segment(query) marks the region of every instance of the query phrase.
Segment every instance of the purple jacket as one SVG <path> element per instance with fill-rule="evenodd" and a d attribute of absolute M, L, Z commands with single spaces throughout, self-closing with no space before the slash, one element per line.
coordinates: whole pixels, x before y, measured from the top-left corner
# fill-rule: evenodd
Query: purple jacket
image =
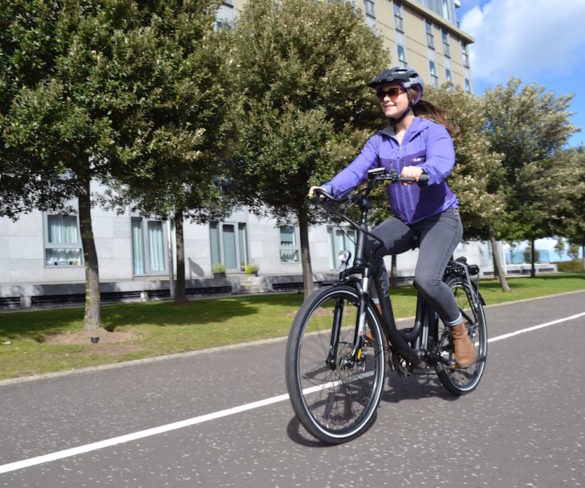
<path fill-rule="evenodd" d="M 393 215 L 409 225 L 438 214 L 450 208 L 458 208 L 458 200 L 447 184 L 446 179 L 452 170 L 455 160 L 455 153 L 452 140 L 446 129 L 441 125 L 417 116 L 407 130 L 401 145 L 395 140 L 393 127 L 388 127 L 380 131 L 369 139 L 361 152 L 350 165 L 345 168 L 328 183 L 321 185 L 334 196 L 338 197 L 358 186 L 367 179 L 367 170 L 382 167 L 400 172 L 403 166 L 421 166 L 429 176 L 429 183 L 424 189 L 415 184 L 406 186 L 399 183 L 386 186 L 391 209 Z"/>

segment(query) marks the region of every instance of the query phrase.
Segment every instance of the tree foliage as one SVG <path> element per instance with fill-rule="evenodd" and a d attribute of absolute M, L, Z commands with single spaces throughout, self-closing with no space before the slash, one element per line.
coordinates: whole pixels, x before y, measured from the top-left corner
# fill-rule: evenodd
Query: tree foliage
<path fill-rule="evenodd" d="M 216 81 L 224 57 L 213 39 L 212 20 L 219 1 L 198 2 L 117 0 L 72 2 L 43 2 L 36 0 L 4 2 L 0 14 L 0 128 L 1 132 L 0 165 L 2 201 L 0 212 L 13 218 L 34 208 L 58 210 L 68 199 L 77 198 L 86 272 L 86 303 L 84 328 L 99 327 L 99 269 L 92 228 L 90 182 L 121 181 L 136 189 L 164 188 L 168 180 L 168 192 L 135 192 L 144 197 L 144 207 L 149 210 L 167 210 L 182 203 L 186 209 L 200 209 L 210 193 L 216 192 L 210 178 L 211 148 L 221 137 L 222 85 Z M 181 188 L 198 186 L 199 191 L 178 191 L 177 177 L 183 180 Z"/>
<path fill-rule="evenodd" d="M 452 135 L 456 156 L 455 166 L 448 182 L 459 199 L 462 220 L 464 224 L 464 239 L 488 239 L 490 226 L 495 225 L 505 209 L 505 203 L 502 195 L 498 194 L 490 183 L 501 177 L 503 172 L 502 161 L 504 156 L 492 151 L 488 137 L 483 130 L 486 120 L 481 99 L 459 89 L 453 90 L 446 85 L 438 89 L 428 89 L 427 98 L 447 111 L 449 122 L 457 128 Z"/>
<path fill-rule="evenodd" d="M 389 59 L 380 39 L 366 26 L 358 10 L 342 2 L 315 2 L 308 0 L 283 0 L 276 5 L 272 0 L 258 0 L 246 4 L 235 30 L 236 79 L 242 102 L 239 108 L 239 145 L 235 151 L 233 161 L 239 186 L 248 205 L 259 209 L 263 204 L 269 213 L 281 219 L 296 220 L 300 227 L 305 293 L 312 289 L 312 273 L 308 248 L 308 227 L 313 218 L 305 200 L 310 185 L 324 183 L 356 155 L 379 116 L 379 108 L 365 83 L 388 64 Z"/>
<path fill-rule="evenodd" d="M 561 173 L 562 169 L 557 163 L 559 155 L 576 129 L 568 119 L 572 114 L 569 110 L 572 95 L 558 97 L 535 84 L 523 85 L 519 79 L 510 79 L 506 86 L 499 85 L 495 89 L 486 91 L 483 96 L 487 121 L 486 129 L 493 150 L 505 156 L 503 177 L 493 182 L 498 192 L 505 197 L 507 210 L 500 222 L 497 237 L 509 240 L 529 239 L 532 243 L 539 238 L 552 236 L 559 233 L 559 221 L 553 217 L 555 208 L 572 198 L 572 189 L 559 183 L 563 180 L 548 177 L 556 172 Z M 533 259 L 532 276 L 536 272 Z"/>

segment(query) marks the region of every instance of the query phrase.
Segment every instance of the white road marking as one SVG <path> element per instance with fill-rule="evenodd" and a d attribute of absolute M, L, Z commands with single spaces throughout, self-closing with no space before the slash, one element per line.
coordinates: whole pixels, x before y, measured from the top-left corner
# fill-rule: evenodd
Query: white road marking
<path fill-rule="evenodd" d="M 0 465 L 0 474 L 6 473 L 83 454 L 157 435 L 211 421 L 285 401 L 289 399 L 288 393 L 227 409 L 148 429 L 64 450 L 11 463 Z M 585 316 L 585 312 L 578 314 L 552 321 L 488 339 L 488 343 L 507 339 L 515 336 L 573 320 Z M 321 389 L 323 385 L 316 387 Z"/>

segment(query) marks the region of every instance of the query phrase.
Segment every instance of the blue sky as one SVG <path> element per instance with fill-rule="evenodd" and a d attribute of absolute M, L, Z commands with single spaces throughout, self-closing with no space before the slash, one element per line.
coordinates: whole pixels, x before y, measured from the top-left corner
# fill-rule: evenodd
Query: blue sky
<path fill-rule="evenodd" d="M 570 139 L 569 146 L 585 145 L 585 27 L 583 23 L 585 16 L 585 0 L 461 0 L 461 8 L 457 9 L 461 29 L 474 37 L 474 42 L 470 47 L 473 90 L 479 96 L 487 89 L 506 83 L 510 77 L 520 78 L 524 84 L 535 83 L 558 95 L 574 94 L 570 109 L 575 115 L 571 117 L 572 123 L 583 130 Z"/>

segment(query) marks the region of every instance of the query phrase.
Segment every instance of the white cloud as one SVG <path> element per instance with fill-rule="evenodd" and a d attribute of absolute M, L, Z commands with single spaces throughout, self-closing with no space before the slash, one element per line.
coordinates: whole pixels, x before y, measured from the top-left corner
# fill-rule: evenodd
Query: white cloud
<path fill-rule="evenodd" d="M 475 42 L 470 47 L 470 54 L 474 78 L 493 83 L 505 82 L 511 75 L 525 80 L 538 75 L 553 78 L 557 75 L 567 74 L 585 65 L 585 28 L 582 23 L 585 18 L 585 0 L 491 0 L 468 11 L 462 18 L 461 29 L 475 37 Z"/>

